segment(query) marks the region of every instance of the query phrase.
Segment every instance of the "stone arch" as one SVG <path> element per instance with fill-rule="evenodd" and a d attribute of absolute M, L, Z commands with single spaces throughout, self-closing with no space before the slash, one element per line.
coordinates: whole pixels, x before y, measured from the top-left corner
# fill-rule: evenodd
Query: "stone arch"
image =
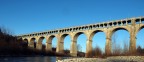
<path fill-rule="evenodd" d="M 64 42 L 64 38 L 69 35 L 71 39 L 71 37 L 70 34 L 63 34 L 60 36 L 61 42 Z"/>
<path fill-rule="evenodd" d="M 22 41 L 24 41 L 24 46 L 27 47 L 28 47 L 28 43 L 29 43 L 27 38 L 26 38 Z"/>
<path fill-rule="evenodd" d="M 36 38 L 35 39 L 34 37 L 30 39 L 29 44 L 30 47 L 36 48 L 36 42 L 35 44 Z"/>
<path fill-rule="evenodd" d="M 42 43 L 42 40 L 46 37 L 42 36 L 40 38 L 39 36 L 37 43 Z"/>
<path fill-rule="evenodd" d="M 88 43 L 86 42 L 87 41 L 87 33 L 84 32 L 78 32 L 74 34 L 73 41 L 72 41 L 73 44 L 71 46 L 71 48 L 74 47 L 74 52 L 76 53 L 73 55 L 80 56 L 77 54 L 78 53 L 78 50 L 80 51 L 79 49 L 76 48 L 80 48 L 81 49 L 81 52 L 83 51 L 83 52 L 86 52 L 87 51 L 87 48 L 86 47 L 87 45 L 86 44 Z M 85 37 L 86 37 L 85 42 L 81 43 L 76 41 L 78 41 L 78 38 L 81 34 L 84 34 Z M 71 53 L 72 51 L 70 51 Z M 84 56 L 83 54 L 82 56 Z M 81 46 L 82 45 L 82 46 Z M 83 50 L 84 50 L 84 51 Z"/>
<path fill-rule="evenodd" d="M 26 38 L 25 37 L 24 42 L 28 42 L 28 39 Z"/>
<path fill-rule="evenodd" d="M 66 38 L 69 34 L 70 38 L 71 41 L 71 37 L 70 34 L 65 33 L 67 34 L 62 34 L 60 37 L 60 44 L 62 52 L 64 49 L 64 42 L 65 36 Z M 70 46 L 71 45 L 67 46 L 70 47 Z"/>
<path fill-rule="evenodd" d="M 106 33 L 102 30 L 96 30 L 92 31 L 92 33 L 90 33 L 89 39 L 92 40 L 92 39 L 96 33 L 101 32 L 102 32 Z"/>
<path fill-rule="evenodd" d="M 119 30 L 126 30 L 130 35 L 130 30 L 126 27 L 116 27 L 118 28 L 113 28 L 110 33 L 110 39 L 112 37 L 113 33 Z"/>
<path fill-rule="evenodd" d="M 37 49 L 42 50 L 44 46 L 42 43 L 44 39 L 47 39 L 43 36 L 42 36 L 38 38 L 37 45 Z"/>
<path fill-rule="evenodd" d="M 71 41 L 72 40 L 71 42 L 70 51 L 71 56 L 77 56 L 77 52 L 78 54 L 77 49 L 77 39 L 80 34 L 84 34 L 87 35 L 83 32 L 76 32 L 72 33 Z M 84 27 L 84 29 L 85 29 L 85 28 Z"/>
<path fill-rule="evenodd" d="M 144 28 L 144 25 L 141 25 L 138 29 L 136 33 L 137 34 L 140 30 Z"/>
<path fill-rule="evenodd" d="M 50 35 L 47 39 L 49 39 L 45 42 L 48 43 L 52 43 L 52 39 L 55 37 L 58 38 L 54 35 Z"/>
<path fill-rule="evenodd" d="M 86 35 L 87 38 L 87 34 L 84 32 L 78 32 L 76 33 L 75 33 L 73 38 L 74 40 L 75 41 L 76 41 L 79 35 L 82 34 Z"/>
<path fill-rule="evenodd" d="M 46 43 L 46 50 L 48 51 L 52 51 L 52 39 L 55 37 L 57 39 L 56 35 L 52 35 L 48 36 Z M 56 42 L 56 44 L 57 44 L 57 43 Z"/>
<path fill-rule="evenodd" d="M 138 46 L 143 47 L 142 44 L 143 46 L 143 40 L 142 42 L 143 38 L 143 37 L 139 36 L 144 34 L 142 33 L 144 29 L 144 25 L 142 25 L 137 29 L 136 34 L 136 49 Z"/>
<path fill-rule="evenodd" d="M 119 50 L 120 49 L 126 49 L 124 50 L 120 52 L 121 51 L 117 52 L 118 54 L 123 53 L 125 53 L 129 51 L 130 47 L 130 38 L 131 37 L 129 37 L 128 41 L 129 39 L 129 41 L 125 43 L 125 41 L 125 40 L 121 40 L 124 41 L 124 42 L 121 42 L 121 45 L 119 42 L 117 46 L 117 42 L 115 43 L 112 42 L 115 41 L 117 41 L 115 36 L 114 38 L 112 37 L 115 32 L 119 30 L 123 30 L 127 31 L 129 35 L 130 36 L 131 36 L 130 32 L 131 33 L 132 32 L 128 29 L 130 28 L 124 27 L 116 27 L 118 28 L 113 28 L 111 31 L 109 37 L 110 35 L 111 45 L 111 53 L 115 53 L 113 54 L 117 53 L 115 51 L 115 49 L 118 45 L 118 48 L 120 46 Z M 114 47 L 114 51 L 113 49 Z"/>
<path fill-rule="evenodd" d="M 106 34 L 104 30 L 95 30 L 90 33 L 89 39 L 90 40 L 89 43 L 91 43 L 91 45 L 92 47 L 91 47 L 92 49 L 94 48 L 97 47 L 97 48 L 100 48 L 100 49 L 103 53 L 105 53 L 105 48 L 106 48 Z M 96 40 L 97 37 L 95 37 L 100 35 L 96 35 L 100 33 L 100 34 L 103 34 L 104 37 L 103 37 L 104 39 L 103 39 L 104 40 L 103 42 L 99 42 Z M 104 46 L 100 46 L 100 43 L 103 44 Z M 100 32 L 101 32 L 101 33 Z"/>

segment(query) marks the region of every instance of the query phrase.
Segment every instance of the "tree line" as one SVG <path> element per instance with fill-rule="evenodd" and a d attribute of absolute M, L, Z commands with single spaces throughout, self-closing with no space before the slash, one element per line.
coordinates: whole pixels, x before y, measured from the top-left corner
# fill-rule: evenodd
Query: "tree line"
<path fill-rule="evenodd" d="M 39 55 L 46 56 L 70 56 L 70 50 L 67 49 L 62 52 L 64 53 L 56 53 L 56 47 L 54 47 L 53 46 L 52 51 L 46 51 L 45 48 L 47 46 L 43 45 L 42 46 L 42 50 L 38 50 L 35 48 L 29 48 L 28 46 L 28 42 L 23 41 L 21 38 L 19 40 L 16 36 L 12 35 L 12 32 L 11 32 L 7 29 L 3 27 L 0 27 L 0 56 L 35 56 Z M 123 48 L 118 44 L 117 44 L 115 39 L 117 38 L 114 38 L 112 44 L 112 52 L 110 56 L 122 56 L 137 55 L 144 55 L 144 48 L 143 48 L 140 46 L 137 47 L 137 50 L 135 54 L 129 54 L 129 48 L 127 43 L 124 43 L 124 48 Z M 92 49 L 92 51 L 89 51 L 86 55 L 85 53 L 81 51 L 81 46 L 79 45 L 77 45 L 77 51 L 78 53 L 76 54 L 80 57 L 85 57 L 85 55 L 88 57 L 107 57 L 107 55 L 97 46 Z M 35 44 L 36 46 L 36 43 Z"/>
<path fill-rule="evenodd" d="M 70 50 L 64 50 L 64 53 L 58 54 L 60 53 L 56 53 L 56 48 L 54 47 L 53 46 L 52 51 L 46 51 L 45 49 L 45 45 L 42 45 L 42 50 L 38 50 L 35 48 L 29 48 L 28 46 L 28 42 L 23 41 L 22 38 L 19 38 L 19 40 L 16 36 L 12 35 L 12 34 L 9 30 L 3 27 L 0 27 L 0 56 L 40 56 L 38 55 L 47 56 L 70 56 L 69 51 Z M 37 44 L 35 43 L 34 43 L 35 45 Z"/>
<path fill-rule="evenodd" d="M 109 55 L 107 55 L 104 53 L 103 52 L 101 49 L 100 47 L 99 49 L 99 46 L 94 47 L 92 50 L 93 51 L 89 51 L 86 56 L 89 57 L 97 57 L 104 58 L 110 56 L 144 56 L 144 48 L 143 48 L 139 45 L 138 47 L 137 45 L 136 52 L 134 53 L 130 53 L 129 48 L 128 42 L 127 44 L 125 39 L 123 42 L 124 42 L 122 46 L 118 43 L 116 43 L 117 41 L 116 42 L 117 37 L 115 34 L 114 37 L 113 36 L 112 41 L 111 46 L 112 44 L 111 48 L 112 46 L 111 54 Z M 122 47 L 123 45 L 123 49 Z"/>

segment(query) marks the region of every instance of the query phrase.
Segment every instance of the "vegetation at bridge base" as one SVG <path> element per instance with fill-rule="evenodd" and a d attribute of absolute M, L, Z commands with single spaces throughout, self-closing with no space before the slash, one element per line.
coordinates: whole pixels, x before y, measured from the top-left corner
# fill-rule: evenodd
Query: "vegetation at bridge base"
<path fill-rule="evenodd" d="M 123 47 L 119 45 L 121 44 L 117 43 L 116 42 L 117 37 L 115 37 L 111 39 L 113 39 L 111 46 L 112 44 L 112 47 L 111 54 L 108 55 L 102 52 L 102 51 L 97 45 L 96 47 L 91 50 L 93 51 L 89 51 L 86 55 L 86 57 L 88 57 L 92 58 L 90 57 L 99 58 L 97 57 L 101 58 L 105 58 L 111 56 L 144 56 L 144 48 L 143 48 L 140 46 L 137 47 L 135 52 L 131 53 L 130 49 L 129 51 L 129 46 L 124 39 L 124 43 L 123 46 L 125 47 L 121 48 Z"/>
<path fill-rule="evenodd" d="M 96 47 L 91 50 L 93 51 L 89 51 L 86 55 L 87 58 L 105 58 L 106 57 L 105 53 L 103 53 L 101 49 L 97 46 Z"/>
<path fill-rule="evenodd" d="M 42 50 L 36 50 L 36 48 L 29 48 L 27 42 L 26 42 L 21 39 L 19 39 L 15 36 L 13 36 L 9 30 L 3 27 L 0 27 L 0 56 L 70 56 L 70 54 L 67 54 L 70 52 L 68 50 L 64 50 L 64 53 L 58 53 L 54 52 L 56 51 L 56 48 L 52 48 L 52 51 L 45 51 L 45 46 L 44 44 Z"/>
<path fill-rule="evenodd" d="M 52 51 L 45 51 L 45 46 L 44 44 L 42 50 L 36 50 L 36 48 L 29 48 L 27 42 L 25 42 L 21 39 L 17 39 L 17 37 L 13 36 L 10 31 L 6 31 L 8 30 L 4 28 L 0 28 L 0 56 L 70 56 L 70 51 L 66 49 L 66 50 L 63 51 L 63 53 L 56 53 L 56 48 L 52 48 Z M 132 56 L 130 55 L 139 56 L 144 56 L 144 48 L 143 48 L 140 46 L 138 46 L 136 52 L 132 54 L 131 55 L 129 49 L 128 51 L 128 46 L 125 42 L 124 47 L 123 49 L 119 44 L 113 43 L 112 46 L 113 47 L 115 48 L 112 48 L 112 53 L 111 55 L 107 55 L 104 53 L 102 51 L 98 46 L 92 49 L 92 51 L 89 51 L 86 55 L 86 57 L 91 57 L 98 58 L 96 57 L 103 58 L 111 56 Z M 80 57 L 84 57 L 85 55 L 86 54 L 80 51 L 78 51 L 78 54 L 76 54 Z M 82 50 L 78 48 L 80 48 L 80 46 L 76 48 L 79 50 L 80 50 Z"/>
<path fill-rule="evenodd" d="M 140 46 L 139 45 L 136 49 L 136 52 L 134 53 L 129 53 L 132 51 L 129 51 L 127 46 L 129 46 L 125 44 L 123 49 L 119 44 L 115 44 L 115 46 L 112 46 L 115 48 L 112 48 L 112 53 L 109 55 L 107 55 L 104 53 L 102 51 L 98 46 L 94 48 L 93 49 L 93 50 L 88 52 L 86 55 L 86 57 L 90 58 L 88 57 L 93 58 L 105 58 L 111 56 L 144 56 L 144 48 L 143 48 Z"/>

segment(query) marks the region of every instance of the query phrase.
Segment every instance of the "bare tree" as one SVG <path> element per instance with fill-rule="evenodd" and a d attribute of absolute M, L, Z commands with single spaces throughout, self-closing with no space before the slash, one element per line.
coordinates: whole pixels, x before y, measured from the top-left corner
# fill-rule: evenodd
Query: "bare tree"
<path fill-rule="evenodd" d="M 1 26 L 0 29 L 0 33 L 2 33 L 6 35 L 12 35 L 13 34 L 11 30 L 3 26 Z"/>
<path fill-rule="evenodd" d="M 116 39 L 117 37 L 115 33 L 112 38 L 112 52 L 113 54 L 117 52 L 114 50 L 118 49 L 116 47 Z"/>
<path fill-rule="evenodd" d="M 122 49 L 120 45 L 116 43 L 117 41 L 116 42 L 117 36 L 115 33 L 114 36 L 112 38 L 112 51 L 113 55 L 120 55 L 122 53 Z"/>
<path fill-rule="evenodd" d="M 102 56 L 102 52 L 100 48 L 97 46 L 96 45 L 94 52 L 95 50 L 95 56 L 98 57 Z"/>
<path fill-rule="evenodd" d="M 126 54 L 124 55 L 128 54 L 129 50 L 129 46 L 126 40 L 126 39 L 122 42 L 124 43 L 123 54 Z"/>

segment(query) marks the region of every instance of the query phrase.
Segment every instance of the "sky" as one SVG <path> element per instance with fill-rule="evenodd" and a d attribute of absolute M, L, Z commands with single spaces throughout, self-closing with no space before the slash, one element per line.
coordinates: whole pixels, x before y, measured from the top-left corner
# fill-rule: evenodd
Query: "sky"
<path fill-rule="evenodd" d="M 83 25 L 90 24 L 105 22 L 122 19 L 135 17 L 144 16 L 144 0 L 102 0 L 0 0 L 0 26 L 9 29 L 12 33 L 13 35 L 28 34 L 26 33 L 39 32 L 44 31 L 57 29 L 62 28 L 70 27 Z M 94 37 L 95 42 L 98 43 L 103 49 L 105 42 L 105 33 L 101 32 L 103 33 L 97 33 Z M 86 50 L 85 49 L 85 44 L 82 44 L 78 42 L 84 41 L 85 43 L 86 41 L 84 33 L 83 35 L 80 35 L 77 42 L 82 45 L 82 51 Z M 118 41 L 123 41 L 124 38 L 118 33 L 127 33 L 128 35 L 125 35 L 125 36 L 129 41 L 129 34 L 127 31 L 120 31 L 116 32 L 118 36 L 119 37 L 123 39 Z M 142 30 L 138 36 L 141 39 L 137 38 L 138 41 L 141 41 L 139 44 L 143 44 L 142 43 L 143 38 L 142 40 L 141 36 L 144 31 Z M 70 40 L 66 42 L 70 43 Z M 65 39 L 69 39 L 69 37 L 68 37 Z M 54 37 L 54 41 L 56 41 L 55 39 Z M 100 42 L 97 41 L 102 41 Z"/>

